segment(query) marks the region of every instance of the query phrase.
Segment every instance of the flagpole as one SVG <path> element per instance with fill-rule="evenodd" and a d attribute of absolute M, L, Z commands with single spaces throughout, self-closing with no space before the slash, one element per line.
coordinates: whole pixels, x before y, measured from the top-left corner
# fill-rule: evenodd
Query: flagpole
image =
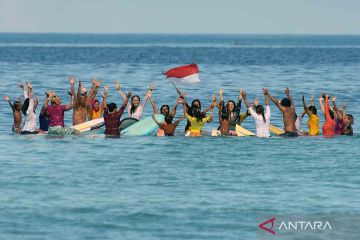
<path fill-rule="evenodd" d="M 180 97 L 182 94 L 182 93 L 175 84 L 175 83 L 168 78 L 166 78 L 174 87 L 179 95 Z M 164 76 L 166 75 L 164 74 L 166 73 L 162 72 Z"/>

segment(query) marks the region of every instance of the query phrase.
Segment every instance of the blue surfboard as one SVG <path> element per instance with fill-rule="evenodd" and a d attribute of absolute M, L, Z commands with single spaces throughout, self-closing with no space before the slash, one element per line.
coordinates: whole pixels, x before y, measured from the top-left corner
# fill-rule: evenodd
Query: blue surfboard
<path fill-rule="evenodd" d="M 158 126 L 152 118 L 153 117 L 149 116 L 128 127 L 121 131 L 121 135 L 124 136 L 141 136 L 148 135 L 158 128 Z M 162 123 L 165 119 L 164 115 L 160 114 L 155 114 L 155 119 L 160 123 Z"/>

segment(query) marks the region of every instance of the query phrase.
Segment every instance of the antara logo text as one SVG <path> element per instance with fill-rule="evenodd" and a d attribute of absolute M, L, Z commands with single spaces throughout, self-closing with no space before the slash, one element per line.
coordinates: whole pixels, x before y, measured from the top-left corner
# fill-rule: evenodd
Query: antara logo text
<path fill-rule="evenodd" d="M 272 234 L 276 234 L 277 232 L 284 231 L 327 231 L 332 230 L 331 224 L 327 221 L 281 221 L 278 227 L 276 225 L 276 218 L 274 217 L 270 219 L 263 222 L 259 224 L 259 228 L 260 228 Z"/>

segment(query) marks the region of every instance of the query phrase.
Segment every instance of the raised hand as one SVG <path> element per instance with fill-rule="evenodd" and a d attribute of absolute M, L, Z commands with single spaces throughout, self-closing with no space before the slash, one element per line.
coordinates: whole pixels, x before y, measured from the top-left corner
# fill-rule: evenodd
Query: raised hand
<path fill-rule="evenodd" d="M 83 93 L 87 93 L 87 88 L 85 87 L 83 87 L 82 90 Z"/>
<path fill-rule="evenodd" d="M 119 91 L 120 89 L 120 85 L 116 80 L 114 81 L 116 89 Z"/>
<path fill-rule="evenodd" d="M 26 84 L 29 89 L 32 89 L 32 85 L 27 81 L 26 80 Z"/>
<path fill-rule="evenodd" d="M 4 101 L 10 101 L 10 97 L 9 96 L 5 96 L 3 97 Z"/>
<path fill-rule="evenodd" d="M 258 106 L 259 101 L 258 98 L 255 98 L 254 102 L 254 106 Z"/>
<path fill-rule="evenodd" d="M 331 101 L 334 102 L 336 102 L 337 98 L 336 97 L 332 97 Z"/>
<path fill-rule="evenodd" d="M 19 88 L 24 89 L 24 84 L 20 83 L 18 84 Z"/>
<path fill-rule="evenodd" d="M 152 92 L 153 91 L 149 90 L 146 95 L 147 97 L 151 98 L 152 96 Z"/>
<path fill-rule="evenodd" d="M 129 98 L 131 97 L 132 93 L 133 92 L 127 92 L 126 97 Z"/>
<path fill-rule="evenodd" d="M 304 103 L 305 99 L 305 96 L 303 94 L 302 96 L 302 100 Z"/>
<path fill-rule="evenodd" d="M 263 93 L 264 95 L 268 95 L 268 89 L 267 88 L 263 88 Z"/>
<path fill-rule="evenodd" d="M 95 86 L 99 88 L 101 85 L 101 80 L 98 80 L 95 84 Z"/>
<path fill-rule="evenodd" d="M 94 76 L 91 80 L 92 85 L 96 85 L 96 81 L 97 82 L 95 77 Z"/>
<path fill-rule="evenodd" d="M 311 100 L 309 101 L 314 102 L 315 97 L 313 96 L 311 96 Z"/>
<path fill-rule="evenodd" d="M 287 87 L 284 89 L 284 93 L 288 96 L 290 93 L 289 88 Z"/>
<path fill-rule="evenodd" d="M 219 90 L 219 95 L 223 95 L 224 91 L 223 87 L 222 89 L 221 87 Z"/>
<path fill-rule="evenodd" d="M 240 93 L 243 99 L 244 98 L 245 100 L 246 96 L 246 91 L 245 90 L 241 90 L 241 93 Z"/>
<path fill-rule="evenodd" d="M 72 75 L 70 78 L 69 76 L 69 81 L 71 85 L 74 85 L 75 83 L 75 79 Z"/>
<path fill-rule="evenodd" d="M 108 91 L 108 86 L 104 86 L 104 93 L 106 93 L 107 95 Z"/>
<path fill-rule="evenodd" d="M 155 83 L 153 83 L 155 82 L 151 83 L 149 90 L 152 91 L 155 89 Z"/>
<path fill-rule="evenodd" d="M 347 108 L 347 105 L 345 101 L 344 101 L 342 105 L 342 108 L 345 109 Z"/>

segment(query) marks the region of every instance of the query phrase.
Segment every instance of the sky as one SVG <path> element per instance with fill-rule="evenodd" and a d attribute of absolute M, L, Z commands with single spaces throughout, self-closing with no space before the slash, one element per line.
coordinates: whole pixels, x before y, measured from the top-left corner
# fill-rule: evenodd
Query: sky
<path fill-rule="evenodd" d="M 197 33 L 252 34 L 360 34 L 360 0 L 0 0 L 0 32 L 46 32 L 113 33 Z"/>

